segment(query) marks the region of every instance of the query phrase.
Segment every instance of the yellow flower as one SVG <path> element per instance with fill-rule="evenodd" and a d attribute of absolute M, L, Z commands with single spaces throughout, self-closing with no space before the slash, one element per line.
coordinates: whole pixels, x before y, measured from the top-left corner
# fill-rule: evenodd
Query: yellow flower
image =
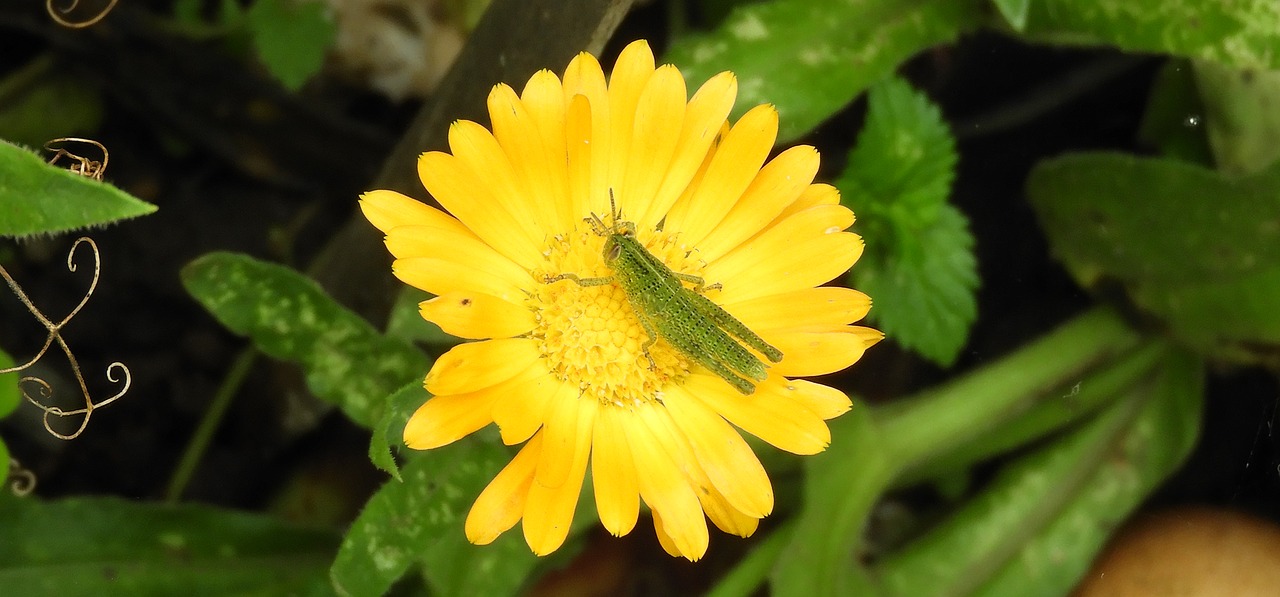
<path fill-rule="evenodd" d="M 520 94 L 498 84 L 487 99 L 493 130 L 462 120 L 449 129 L 450 153 L 428 152 L 417 163 L 425 188 L 453 216 L 392 191 L 370 190 L 360 201 L 366 217 L 385 234 L 398 279 L 438 296 L 421 304 L 421 315 L 451 334 L 470 340 L 443 354 L 424 379 L 432 398 L 416 411 L 404 431 L 405 443 L 415 449 L 435 449 L 496 422 L 504 443 L 525 445 L 479 496 L 464 523 L 468 539 L 486 545 L 521 520 L 527 543 L 538 556 L 553 552 L 565 541 L 589 463 L 598 515 L 605 528 L 618 537 L 633 530 L 642 500 L 650 508 L 658 538 L 669 553 L 697 561 L 708 547 L 707 517 L 722 531 L 748 537 L 773 507 L 773 492 L 765 471 L 738 428 L 792 454 L 817 454 L 830 443 L 827 420 L 847 411 L 852 403 L 840 390 L 794 378 L 832 373 L 850 365 L 883 336 L 874 329 L 850 325 L 867 314 L 871 299 L 853 289 L 818 286 L 844 273 L 862 253 L 861 238 L 845 231 L 855 220 L 832 186 L 812 183 L 820 158 L 812 146 L 792 147 L 765 163 L 777 135 L 777 113 L 771 105 L 756 106 L 729 128 L 727 120 L 738 86 L 732 72 L 715 75 L 689 99 L 682 74 L 670 64 L 656 68 L 648 43 L 636 41 L 622 51 L 608 84 L 597 59 L 583 52 L 570 62 L 562 79 L 545 70 L 534 75 Z M 646 351 L 648 336 L 621 287 L 546 280 L 563 273 L 606 278 L 611 272 L 601 253 L 605 239 L 583 221 L 593 213 L 607 218 L 612 195 L 624 220 L 636 222 L 636 239 L 674 271 L 705 278 L 707 296 L 785 355 L 748 396 L 660 340 Z"/>

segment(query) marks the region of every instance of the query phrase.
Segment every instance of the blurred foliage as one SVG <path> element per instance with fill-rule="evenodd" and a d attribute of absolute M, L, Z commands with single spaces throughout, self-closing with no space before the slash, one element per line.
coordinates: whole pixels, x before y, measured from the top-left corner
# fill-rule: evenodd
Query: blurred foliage
<path fill-rule="evenodd" d="M 1139 138 L 1160 156 L 1100 152 L 1070 153 L 1039 163 L 1026 181 L 1026 194 L 1052 251 L 1083 288 L 1123 309 L 1125 320 L 1107 307 L 1089 311 L 994 362 L 884 405 L 862 403 L 832 423 L 832 446 L 781 478 L 798 497 L 773 516 L 787 519 L 737 563 L 716 594 L 750 594 L 766 582 L 776 595 L 1066 595 L 1111 532 L 1178 467 L 1197 441 L 1206 366 L 1280 362 L 1280 150 L 1274 140 L 1280 130 L 1280 15 L 1272 1 L 1118 0 L 776 0 L 716 1 L 703 6 L 708 28 L 672 30 L 668 55 L 694 86 L 722 69 L 739 76 L 738 114 L 763 101 L 779 107 L 782 143 L 810 134 L 867 92 L 866 122 L 835 181 L 869 245 L 851 277 L 876 300 L 872 316 L 900 346 L 944 367 L 956 361 L 975 320 L 978 270 L 968 216 L 949 201 L 957 164 L 965 159 L 939 107 L 895 73 L 912 57 L 985 27 L 1028 42 L 1161 55 L 1167 60 L 1151 89 Z M 511 453 L 493 434 L 482 433 L 437 451 L 400 453 L 403 424 L 428 396 L 420 383 L 431 359 L 415 343 L 443 351 L 452 341 L 416 316 L 421 293 L 402 292 L 384 333 L 337 302 L 302 272 L 239 254 L 216 252 L 193 261 L 181 273 L 187 291 L 221 323 L 270 356 L 299 364 L 313 393 L 371 432 L 369 458 L 392 477 L 370 499 L 339 545 L 336 534 L 209 508 L 82 498 L 54 501 L 0 497 L 0 583 L 15 593 L 101 594 L 108 591 L 268 594 L 517 594 L 563 560 L 534 558 L 515 532 L 483 548 L 467 544 L 461 528 L 465 511 Z M 287 88 L 297 90 L 320 69 L 335 28 L 319 3 L 177 0 L 168 26 L 194 39 L 219 39 L 230 54 L 251 52 Z M 13 144 L 0 142 L 0 235 L 22 236 L 98 225 L 155 210 L 112 187 L 55 167 Z M 0 137 L 31 143 L 72 130 L 91 132 L 103 120 L 101 92 L 43 67 L 39 57 L 0 83 Z M 904 524 L 899 542 L 870 549 L 867 536 L 875 507 L 895 490 L 927 483 L 951 483 L 955 502 Z M 484 0 L 447 3 L 473 25 Z M 583 491 L 576 531 L 593 524 L 588 491 Z M 18 402 L 8 380 L 0 388 L 0 416 Z M 999 471 L 970 489 L 971 468 Z M 583 542 L 572 536 L 562 558 Z"/>

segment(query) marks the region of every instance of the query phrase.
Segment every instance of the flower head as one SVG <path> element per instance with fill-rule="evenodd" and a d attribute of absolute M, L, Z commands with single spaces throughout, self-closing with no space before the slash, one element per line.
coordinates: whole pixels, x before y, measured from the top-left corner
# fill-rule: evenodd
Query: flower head
<path fill-rule="evenodd" d="M 792 147 L 767 161 L 779 124 L 773 106 L 756 106 L 730 127 L 727 120 L 736 95 L 736 79 L 726 71 L 709 80 L 689 98 L 681 72 L 671 65 L 656 67 L 648 45 L 640 40 L 623 49 L 608 83 L 597 60 L 585 52 L 574 58 L 561 78 L 546 70 L 534 74 L 520 94 L 502 84 L 487 99 L 493 132 L 469 120 L 452 124 L 448 152 L 428 152 L 419 159 L 419 174 L 427 190 L 449 214 L 389 190 L 369 191 L 360 202 L 367 218 L 386 234 L 397 278 L 437 296 L 420 305 L 422 316 L 467 341 L 437 359 L 424 382 L 432 397 L 417 410 L 404 430 L 405 443 L 415 449 L 435 449 L 496 422 L 504 443 L 525 445 L 479 496 L 465 522 L 469 540 L 484 545 L 521 521 L 526 541 L 539 556 L 556 550 L 566 538 L 588 466 L 600 521 L 613 535 L 626 535 L 637 522 L 641 499 L 650 508 L 658 537 L 667 552 L 696 561 L 708 547 L 707 517 L 723 531 L 747 537 L 774 506 L 769 478 L 738 429 L 795 454 L 817 454 L 830 443 L 825 421 L 850 409 L 850 399 L 837 389 L 793 378 L 831 373 L 851 365 L 883 334 L 851 324 L 867 314 L 870 298 L 852 289 L 818 286 L 846 272 L 863 251 L 859 236 L 844 231 L 855 219 L 830 185 L 812 183 L 820 158 L 811 146 Z M 784 355 L 756 382 L 736 388 L 654 324 L 654 308 L 618 282 L 600 225 L 633 222 L 635 242 L 683 280 L 683 289 L 703 296 Z"/>

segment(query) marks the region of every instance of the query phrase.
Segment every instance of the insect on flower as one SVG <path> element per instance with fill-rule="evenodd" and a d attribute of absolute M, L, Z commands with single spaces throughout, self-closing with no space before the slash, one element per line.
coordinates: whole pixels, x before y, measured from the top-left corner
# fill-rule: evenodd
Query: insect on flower
<path fill-rule="evenodd" d="M 613 276 L 583 278 L 569 272 L 547 278 L 547 284 L 566 279 L 587 287 L 616 283 L 623 289 L 634 312 L 648 335 L 648 341 L 641 346 L 652 367 L 656 366 L 648 350 L 661 338 L 680 353 L 719 376 L 744 395 L 755 392 L 755 383 L 767 379 L 765 365 L 739 342 L 761 353 L 772 363 L 779 363 L 783 356 L 779 350 L 767 343 L 745 325 L 701 293 L 719 285 L 706 286 L 704 278 L 674 271 L 644 248 L 635 237 L 636 228 L 633 222 L 623 220 L 611 196 L 611 223 L 608 227 L 595 213 L 584 219 L 596 234 L 606 237 L 603 252 L 604 260 L 614 272 Z M 693 288 L 684 287 L 684 283 L 694 284 Z"/>

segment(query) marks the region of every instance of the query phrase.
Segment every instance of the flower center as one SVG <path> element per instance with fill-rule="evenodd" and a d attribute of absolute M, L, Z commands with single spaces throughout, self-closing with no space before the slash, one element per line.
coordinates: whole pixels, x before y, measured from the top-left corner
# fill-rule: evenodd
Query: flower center
<path fill-rule="evenodd" d="M 602 405 L 631 406 L 659 399 L 666 383 L 683 379 L 689 373 L 690 361 L 660 338 L 646 349 L 649 338 L 624 289 L 614 282 L 584 286 L 570 278 L 540 285 L 530 295 L 526 302 L 535 314 L 536 326 L 531 335 L 540 342 L 540 351 L 555 376 L 580 388 L 584 394 L 596 398 Z M 533 272 L 538 279 L 573 273 L 581 280 L 612 277 L 613 272 L 602 256 L 604 238 L 583 224 L 570 232 L 554 236 L 547 242 L 545 271 Z M 637 231 L 637 239 L 652 254 L 676 271 L 699 276 L 705 265 L 696 258 L 696 251 L 677 243 L 676 235 L 658 231 Z"/>

